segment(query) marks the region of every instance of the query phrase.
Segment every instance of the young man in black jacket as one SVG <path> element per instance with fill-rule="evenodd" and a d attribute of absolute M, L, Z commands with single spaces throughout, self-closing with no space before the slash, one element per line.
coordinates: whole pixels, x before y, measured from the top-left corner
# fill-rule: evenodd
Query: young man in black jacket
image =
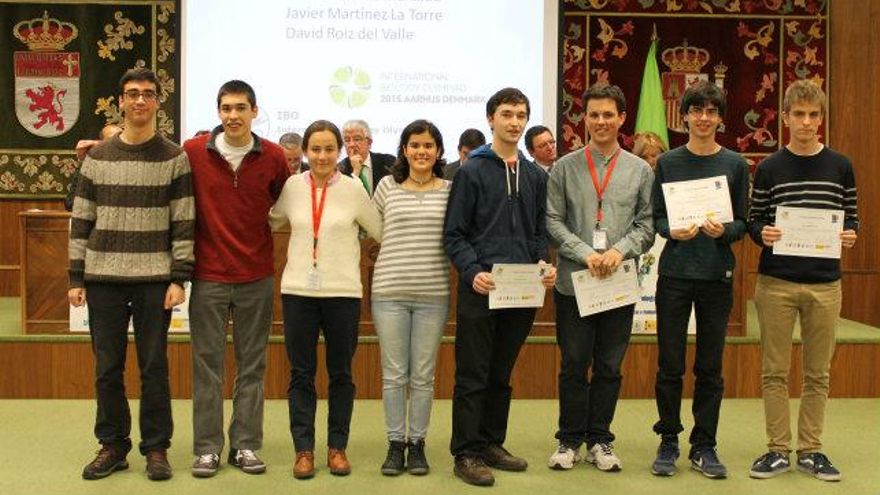
<path fill-rule="evenodd" d="M 546 208 L 546 174 L 531 163 L 516 147 L 529 117 L 530 110 L 528 98 L 519 89 L 507 88 L 499 91 L 487 101 L 487 119 L 492 132 L 492 143 L 479 148 L 472 153 L 467 166 L 459 169 L 450 194 L 444 228 L 445 249 L 459 273 L 455 341 L 456 368 L 453 401 L 453 428 L 450 449 L 455 458 L 454 473 L 468 483 L 485 486 L 494 484 L 494 476 L 487 466 L 510 471 L 524 471 L 527 467 L 526 461 L 509 453 L 504 447 L 511 396 L 510 376 L 521 347 L 529 333 L 535 317 L 535 308 L 489 310 L 488 293 L 495 288 L 491 272 L 494 263 L 539 263 L 547 259 Z M 548 265 L 542 281 L 545 287 L 552 287 L 556 277 L 555 268 Z"/>

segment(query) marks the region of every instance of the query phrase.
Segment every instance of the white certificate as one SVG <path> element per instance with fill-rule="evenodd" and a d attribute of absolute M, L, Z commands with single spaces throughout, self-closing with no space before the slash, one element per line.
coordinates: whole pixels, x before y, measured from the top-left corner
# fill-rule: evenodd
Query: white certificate
<path fill-rule="evenodd" d="M 796 256 L 840 259 L 841 255 L 841 241 L 839 236 L 843 229 L 844 211 L 782 206 L 777 206 L 775 226 L 782 230 L 782 238 L 773 244 L 773 254 Z"/>
<path fill-rule="evenodd" d="M 545 268 L 537 264 L 494 264 L 491 274 L 496 288 L 489 292 L 489 309 L 539 307 L 543 306 L 546 290 L 542 283 L 542 279 Z"/>
<path fill-rule="evenodd" d="M 578 308 L 581 317 L 587 316 L 638 302 L 640 295 L 636 265 L 634 259 L 628 259 L 623 262 L 614 273 L 603 279 L 595 277 L 587 269 L 571 273 Z"/>
<path fill-rule="evenodd" d="M 726 176 L 723 175 L 701 179 L 666 183 L 662 185 L 670 230 L 687 228 L 692 224 L 702 226 L 706 219 L 711 219 L 717 222 L 725 223 L 734 221 L 731 200 Z"/>

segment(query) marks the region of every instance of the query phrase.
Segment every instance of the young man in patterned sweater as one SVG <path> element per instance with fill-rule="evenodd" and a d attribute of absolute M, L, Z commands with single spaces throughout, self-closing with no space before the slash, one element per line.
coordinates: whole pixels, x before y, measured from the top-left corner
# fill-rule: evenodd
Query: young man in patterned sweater
<path fill-rule="evenodd" d="M 150 480 L 168 480 L 172 473 L 166 456 L 173 430 L 166 346 L 172 308 L 185 300 L 184 284 L 190 279 L 193 268 L 194 205 L 189 162 L 182 149 L 156 132 L 155 117 L 161 92 L 159 81 L 153 71 L 132 68 L 121 77 L 119 101 L 124 117 L 124 131 L 91 149 L 83 164 L 73 203 L 69 249 L 69 302 L 76 307 L 88 303 L 89 322 L 96 367 L 97 416 L 95 434 L 101 444 L 97 457 L 82 469 L 83 479 L 100 479 L 129 466 L 126 457 L 131 448 L 131 418 L 123 380 L 130 318 L 133 322 L 141 381 L 140 429 L 142 438 L 138 448 L 147 460 L 147 474 Z"/>
<path fill-rule="evenodd" d="M 791 438 L 788 387 L 794 323 L 799 318 L 803 348 L 803 386 L 798 417 L 797 468 L 823 481 L 839 481 L 841 473 L 821 451 L 825 407 L 829 391 L 830 362 L 834 352 L 837 323 L 841 307 L 840 258 L 774 255 L 774 245 L 787 234 L 776 225 L 777 206 L 842 210 L 842 231 L 839 236 L 842 247 L 851 248 L 856 240 L 859 225 L 855 179 L 851 160 L 821 144 L 818 132 L 826 111 L 826 97 L 820 88 L 810 81 L 801 80 L 793 83 L 786 91 L 783 102 L 783 121 L 789 129 L 789 144 L 760 163 L 755 177 L 749 221 L 749 235 L 762 248 L 755 294 L 755 302 L 761 330 L 762 357 L 762 386 L 769 451 L 753 462 L 749 476 L 759 479 L 771 478 L 790 469 Z"/>

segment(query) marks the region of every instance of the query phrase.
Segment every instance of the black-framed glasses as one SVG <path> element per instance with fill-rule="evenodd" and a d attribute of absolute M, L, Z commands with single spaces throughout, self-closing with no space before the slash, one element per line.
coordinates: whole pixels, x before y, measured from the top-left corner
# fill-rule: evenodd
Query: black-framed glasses
<path fill-rule="evenodd" d="M 688 112 L 691 116 L 698 117 L 705 115 L 708 117 L 717 117 L 719 114 L 719 109 L 716 107 L 711 107 L 691 106 L 688 110 Z"/>
<path fill-rule="evenodd" d="M 136 101 L 142 97 L 145 101 L 149 102 L 157 100 L 158 95 L 155 91 L 149 90 L 142 91 L 136 90 L 128 90 L 123 93 L 125 98 L 130 101 Z"/>

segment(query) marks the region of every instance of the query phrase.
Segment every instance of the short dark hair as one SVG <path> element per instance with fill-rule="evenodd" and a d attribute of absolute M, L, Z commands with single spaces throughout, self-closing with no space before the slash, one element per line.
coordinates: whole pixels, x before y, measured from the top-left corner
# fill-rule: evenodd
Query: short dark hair
<path fill-rule="evenodd" d="M 329 131 L 335 136 L 338 147 L 341 151 L 343 143 L 341 132 L 337 126 L 328 120 L 318 120 L 313 122 L 305 129 L 302 142 L 302 148 L 305 150 L 308 146 L 309 140 L 314 133 L 324 131 Z"/>
<path fill-rule="evenodd" d="M 466 147 L 471 150 L 475 149 L 486 144 L 486 139 L 484 134 L 480 130 L 473 128 L 469 128 L 461 133 L 458 143 L 458 149 L 460 152 L 462 148 Z"/>
<path fill-rule="evenodd" d="M 252 108 L 257 107 L 255 92 L 253 88 L 247 83 L 241 80 L 230 80 L 223 84 L 220 88 L 217 95 L 217 107 L 220 107 L 222 96 L 229 94 L 245 94 Z"/>
<path fill-rule="evenodd" d="M 533 142 L 534 138 L 546 132 L 551 132 L 550 129 L 545 126 L 541 125 L 535 125 L 526 131 L 524 139 L 526 148 L 529 153 L 532 154 L 534 150 Z"/>
<path fill-rule="evenodd" d="M 397 158 L 391 169 L 394 180 L 398 183 L 404 182 L 409 176 L 409 164 L 405 154 L 405 149 L 412 135 L 428 132 L 435 142 L 437 147 L 438 157 L 432 168 L 432 174 L 436 177 L 443 177 L 443 169 L 446 163 L 443 155 L 445 151 L 443 143 L 442 135 L 436 125 L 427 120 L 421 119 L 412 122 L 405 127 L 402 132 L 398 149 Z"/>
<path fill-rule="evenodd" d="M 133 81 L 146 81 L 154 84 L 156 89 L 157 94 L 161 95 L 162 89 L 158 78 L 154 72 L 148 69 L 141 67 L 127 70 L 122 76 L 119 81 L 119 94 L 121 95 L 125 90 L 124 88 L 127 83 Z"/>
<path fill-rule="evenodd" d="M 619 86 L 601 82 L 603 83 L 596 83 L 589 87 L 582 96 L 584 109 L 591 99 L 610 99 L 614 101 L 619 114 L 626 112 L 626 100 L 623 92 Z"/>
<path fill-rule="evenodd" d="M 486 116 L 490 118 L 501 104 L 520 104 L 524 103 L 526 107 L 526 114 L 528 118 L 530 115 L 530 105 L 528 97 L 520 90 L 516 88 L 509 87 L 500 90 L 490 97 L 486 105 Z"/>
<path fill-rule="evenodd" d="M 687 88 L 682 97 L 679 110 L 680 113 L 683 117 L 688 112 L 692 106 L 698 106 L 702 107 L 709 103 L 713 104 L 718 110 L 720 116 L 724 118 L 726 111 L 726 98 L 724 92 L 716 85 L 708 81 L 701 81 L 692 86 Z"/>

